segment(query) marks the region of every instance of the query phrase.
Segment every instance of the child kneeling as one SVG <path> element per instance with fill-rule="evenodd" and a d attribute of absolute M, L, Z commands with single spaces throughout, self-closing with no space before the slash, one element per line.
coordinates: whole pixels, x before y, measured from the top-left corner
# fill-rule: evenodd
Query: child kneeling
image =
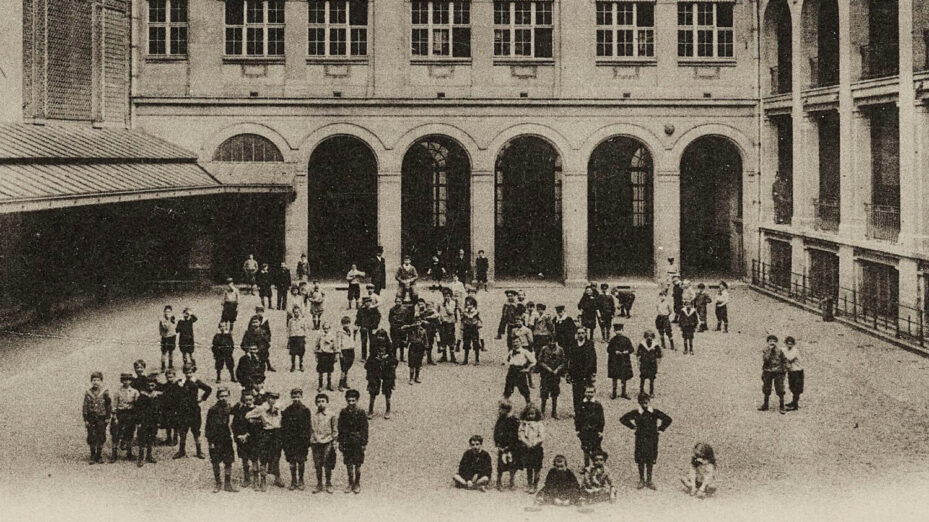
<path fill-rule="evenodd" d="M 703 443 L 697 443 L 694 447 L 688 477 L 681 477 L 681 482 L 690 495 L 699 498 L 703 498 L 714 493 L 716 489 L 715 485 L 716 479 L 716 463 L 714 450 L 709 444 Z"/>
<path fill-rule="evenodd" d="M 479 435 L 474 435 L 469 440 L 469 449 L 464 452 L 460 461 L 457 474 L 453 478 L 456 487 L 473 490 L 474 489 L 484 492 L 488 483 L 489 483 L 492 470 L 491 458 L 487 451 L 482 449 L 483 437 Z"/>
<path fill-rule="evenodd" d="M 595 503 L 607 501 L 611 502 L 615 502 L 617 495 L 617 489 L 614 485 L 609 470 L 605 467 L 605 463 L 608 458 L 608 453 L 601 451 L 593 455 L 592 462 L 583 472 L 584 476 L 581 488 L 583 492 L 584 501 L 588 503 Z"/>

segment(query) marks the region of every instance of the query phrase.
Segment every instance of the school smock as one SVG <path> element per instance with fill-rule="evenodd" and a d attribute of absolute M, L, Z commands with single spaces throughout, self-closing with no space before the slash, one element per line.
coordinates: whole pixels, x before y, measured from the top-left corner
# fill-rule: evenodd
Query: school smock
<path fill-rule="evenodd" d="M 634 455 L 636 463 L 649 463 L 653 464 L 657 461 L 658 451 L 659 433 L 667 429 L 672 420 L 669 416 L 657 409 L 650 407 L 646 409 L 639 408 L 631 410 L 620 418 L 620 422 L 631 429 L 635 430 L 635 446 Z"/>

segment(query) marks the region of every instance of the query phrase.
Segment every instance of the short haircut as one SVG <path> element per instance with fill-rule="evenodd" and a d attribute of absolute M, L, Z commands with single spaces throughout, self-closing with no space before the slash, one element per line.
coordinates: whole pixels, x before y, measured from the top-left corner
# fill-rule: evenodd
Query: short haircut
<path fill-rule="evenodd" d="M 640 392 L 637 397 L 637 400 L 640 404 L 641 402 L 650 400 L 650 395 L 644 392 Z"/>
<path fill-rule="evenodd" d="M 225 394 L 227 396 L 231 395 L 230 394 L 230 390 L 227 387 L 223 386 L 224 387 L 221 387 L 217 390 L 216 395 L 218 398 L 221 394 Z"/>
<path fill-rule="evenodd" d="M 787 336 L 784 340 L 785 344 L 795 344 L 796 342 L 796 340 L 791 336 Z"/>
<path fill-rule="evenodd" d="M 354 389 L 350 389 L 345 392 L 345 396 L 346 400 L 354 398 L 355 399 L 359 399 L 360 397 L 360 392 Z"/>
<path fill-rule="evenodd" d="M 340 322 L 342 323 L 340 324 L 350 324 L 351 322 L 351 321 L 350 317 L 346 316 L 343 316 Z"/>
<path fill-rule="evenodd" d="M 777 336 L 772 334 L 771 334 L 767 336 L 766 341 L 766 342 L 770 342 L 772 341 L 777 342 L 778 340 Z"/>
<path fill-rule="evenodd" d="M 314 397 L 314 402 L 319 401 L 317 400 L 322 399 L 329 403 L 329 398 L 327 394 L 325 393 L 319 393 Z"/>
<path fill-rule="evenodd" d="M 166 311 L 173 310 L 172 306 L 170 305 L 166 305 L 163 310 Z"/>
<path fill-rule="evenodd" d="M 567 463 L 567 460 L 565 456 L 561 454 L 558 454 L 554 456 L 553 460 L 553 464 L 554 464 L 560 461 L 563 462 Z"/>
<path fill-rule="evenodd" d="M 101 380 L 103 380 L 103 376 L 102 372 L 98 371 L 95 371 L 91 373 L 90 378 L 91 380 L 95 378 L 97 378 Z"/>
<path fill-rule="evenodd" d="M 477 443 L 483 444 L 483 437 L 480 435 L 472 435 L 469 439 L 469 444 L 475 442 L 479 442 Z"/>
<path fill-rule="evenodd" d="M 510 411 L 512 410 L 512 405 L 508 400 L 504 399 L 499 401 L 498 406 L 499 409 L 503 409 L 509 412 Z"/>
<path fill-rule="evenodd" d="M 141 359 L 137 359 L 133 364 L 133 367 L 137 367 L 146 368 L 146 366 L 147 366 L 145 361 Z"/>

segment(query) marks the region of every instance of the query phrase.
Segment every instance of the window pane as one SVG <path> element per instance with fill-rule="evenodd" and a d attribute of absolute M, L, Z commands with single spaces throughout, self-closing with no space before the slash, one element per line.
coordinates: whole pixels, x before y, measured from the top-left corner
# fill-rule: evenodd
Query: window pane
<path fill-rule="evenodd" d="M 421 29 L 413 28 L 411 36 L 411 51 L 414 56 L 424 56 L 428 55 L 428 29 Z"/>
<path fill-rule="evenodd" d="M 617 5 L 617 25 L 634 25 L 634 4 L 629 2 L 619 2 Z"/>
<path fill-rule="evenodd" d="M 612 30 L 597 30 L 596 35 L 597 40 L 596 49 L 596 56 L 612 56 L 613 52 L 612 51 L 613 47 L 612 42 Z"/>
<path fill-rule="evenodd" d="M 688 57 L 693 55 L 693 33 L 689 30 L 678 30 L 678 57 Z"/>
<path fill-rule="evenodd" d="M 654 27 L 654 5 L 649 3 L 638 3 L 636 8 L 637 10 L 637 25 L 640 27 Z"/>
<path fill-rule="evenodd" d="M 226 28 L 225 34 L 226 42 L 226 55 L 238 55 L 242 54 L 242 28 Z"/>
<path fill-rule="evenodd" d="M 551 2 L 535 2 L 536 14 L 536 25 L 552 25 L 552 6 Z"/>
<path fill-rule="evenodd" d="M 471 57 L 471 29 L 467 27 L 456 27 L 452 29 L 453 43 L 452 51 L 454 57 Z"/>
<path fill-rule="evenodd" d="M 722 29 L 718 31 L 718 56 L 723 57 L 732 57 L 734 49 L 733 44 L 733 33 L 731 29 L 728 30 Z"/>
<path fill-rule="evenodd" d="M 262 23 L 264 19 L 263 8 L 263 2 L 260 0 L 248 0 L 246 10 L 246 23 Z"/>
<path fill-rule="evenodd" d="M 714 25 L 714 15 L 713 17 L 714 4 L 708 3 L 696 3 L 697 11 L 697 25 Z"/>
<path fill-rule="evenodd" d="M 426 24 L 428 23 L 428 2 L 422 1 L 412 2 L 411 13 L 411 23 L 415 25 Z"/>
<path fill-rule="evenodd" d="M 518 56 L 532 56 L 532 33 L 531 29 L 515 29 L 515 41 L 514 54 Z"/>
<path fill-rule="evenodd" d="M 697 33 L 697 56 L 704 57 L 713 56 L 713 47 L 714 39 L 712 30 L 699 30 Z"/>
<path fill-rule="evenodd" d="M 693 25 L 692 10 L 692 4 L 680 3 L 678 5 L 678 25 L 682 26 L 686 26 Z"/>
<path fill-rule="evenodd" d="M 246 54 L 251 55 L 264 55 L 263 28 L 248 28 L 246 32 Z"/>
<path fill-rule="evenodd" d="M 352 0 L 350 3 L 350 16 L 349 21 L 350 25 L 361 26 L 367 26 L 368 10 L 368 6 L 366 1 L 360 0 Z"/>
<path fill-rule="evenodd" d="M 449 24 L 449 15 L 448 4 L 444 2 L 439 2 L 437 1 L 433 3 L 432 20 L 434 24 Z"/>
<path fill-rule="evenodd" d="M 284 0 L 268 0 L 268 23 L 279 24 L 285 23 L 284 6 Z"/>
<path fill-rule="evenodd" d="M 517 25 L 527 25 L 531 24 L 531 14 L 532 4 L 529 2 L 515 2 L 514 19 L 514 23 Z"/>
<path fill-rule="evenodd" d="M 340 55 L 338 56 L 346 55 L 346 30 L 343 28 L 330 28 L 330 37 L 329 54 L 332 55 Z"/>
<path fill-rule="evenodd" d="M 596 2 L 596 21 L 597 25 L 612 25 L 612 3 L 604 2 Z"/>
<path fill-rule="evenodd" d="M 617 30 L 617 56 L 624 56 L 622 57 L 634 56 L 633 30 Z"/>
<path fill-rule="evenodd" d="M 509 9 L 510 5 L 509 2 L 503 1 L 494 1 L 494 23 L 499 25 L 504 24 L 510 24 L 510 13 Z"/>
<path fill-rule="evenodd" d="M 341 0 L 330 0 L 329 5 L 329 22 L 332 24 L 344 24 L 346 21 L 346 3 Z"/>
<path fill-rule="evenodd" d="M 465 25 L 470 24 L 470 1 L 458 1 L 454 3 L 454 24 Z"/>
<path fill-rule="evenodd" d="M 149 27 L 149 54 L 158 55 L 162 55 L 166 53 L 166 46 L 165 37 L 166 33 L 164 27 Z"/>
<path fill-rule="evenodd" d="M 325 0 L 308 0 L 308 22 L 311 24 L 321 24 L 325 23 Z"/>
<path fill-rule="evenodd" d="M 171 22 L 180 23 L 184 23 L 188 21 L 187 12 L 187 0 L 173 0 L 171 4 Z"/>
<path fill-rule="evenodd" d="M 650 29 L 638 30 L 638 55 L 651 57 L 654 56 L 654 30 Z"/>
<path fill-rule="evenodd" d="M 366 50 L 367 46 L 366 37 L 367 30 L 364 28 L 353 28 L 351 31 L 351 55 L 356 56 L 362 56 L 366 55 Z"/>
<path fill-rule="evenodd" d="M 542 58 L 550 58 L 553 56 L 552 51 L 552 28 L 535 28 L 535 57 Z"/>
<path fill-rule="evenodd" d="M 733 27 L 733 5 L 726 3 L 716 4 L 717 8 L 717 27 Z"/>
<path fill-rule="evenodd" d="M 188 28 L 185 26 L 171 27 L 171 48 L 170 53 L 174 55 L 187 55 L 187 44 Z"/>
<path fill-rule="evenodd" d="M 150 0 L 149 5 L 149 23 L 162 23 L 166 22 L 166 0 Z"/>
<path fill-rule="evenodd" d="M 325 55 L 325 28 L 310 28 L 308 31 L 308 55 L 318 56 Z"/>
<path fill-rule="evenodd" d="M 499 56 L 506 56 L 510 55 L 510 31 L 502 29 L 494 29 L 494 55 Z"/>
<path fill-rule="evenodd" d="M 433 55 L 444 56 L 448 56 L 450 52 L 449 39 L 449 31 L 446 29 L 433 29 L 433 40 L 432 51 Z"/>
<path fill-rule="evenodd" d="M 268 28 L 268 54 L 271 55 L 279 56 L 284 54 L 284 28 Z"/>

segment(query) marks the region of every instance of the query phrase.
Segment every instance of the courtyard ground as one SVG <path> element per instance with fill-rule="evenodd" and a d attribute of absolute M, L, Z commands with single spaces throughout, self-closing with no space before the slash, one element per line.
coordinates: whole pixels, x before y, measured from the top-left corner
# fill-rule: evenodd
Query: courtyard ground
<path fill-rule="evenodd" d="M 531 520 L 628 518 L 773 520 L 796 515 L 816 519 L 927 519 L 929 512 L 925 492 L 929 482 L 929 361 L 848 328 L 739 287 L 732 290 L 731 333 L 708 332 L 697 336 L 695 357 L 667 351 L 660 367 L 654 404 L 674 419 L 662 437 L 656 473 L 657 491 L 635 489 L 637 478 L 632 456 L 633 434 L 617 421 L 634 403 L 620 399 L 610 401 L 604 342 L 597 342 L 600 370 L 597 396 L 604 404 L 608 422 L 603 447 L 611 454 L 608 464 L 619 483 L 619 502 L 578 512 L 578 508 L 532 508 L 530 497 L 521 491 L 474 493 L 451 489 L 450 478 L 471 434 L 482 434 L 490 447 L 496 406 L 502 390 L 504 347 L 492 339 L 503 298 L 500 288 L 479 296 L 489 350 L 479 366 L 425 366 L 422 385 L 408 386 L 401 363 L 392 419 L 374 418 L 360 495 L 343 495 L 343 468 L 333 474 L 337 492 L 331 496 L 281 490 L 213 494 L 210 463 L 193 458 L 171 460 L 172 448 L 156 447 L 157 464 L 139 468 L 127 461 L 89 467 L 79 404 L 92 370 L 102 370 L 109 390 L 118 387 L 118 375 L 140 357 L 158 366 L 157 320 L 164 303 L 192 307 L 200 319 L 195 328 L 199 343 L 208 344 L 219 316 L 219 292 L 126 299 L 42 324 L 0 333 L 0 495 L 4 519 L 126 520 L 210 520 L 270 517 L 321 517 L 326 520 Z M 799 412 L 755 411 L 761 399 L 760 354 L 766 333 L 798 338 L 808 381 Z M 699 440 L 715 446 L 722 483 L 714 499 L 691 499 L 678 488 L 678 477 L 686 471 L 690 449 Z M 305 373 L 287 373 L 283 312 L 272 312 L 272 359 L 279 371 L 269 375 L 269 387 L 284 393 L 301 384 L 310 403 L 316 386 L 312 362 Z M 546 421 L 545 464 L 557 453 L 565 454 L 575 472 L 583 460 L 570 416 Z M 626 320 L 626 330 L 636 343 L 653 321 L 655 287 L 640 285 L 632 319 Z M 528 299 L 554 306 L 563 303 L 573 310 L 579 290 L 538 286 L 527 290 Z M 344 312 L 343 292 L 330 291 L 325 318 L 335 325 Z M 213 387 L 212 361 L 208 347 L 199 347 L 200 376 Z M 354 367 L 350 381 L 363 391 L 363 369 Z M 570 413 L 570 390 L 563 385 L 562 413 Z M 241 308 L 249 310 L 258 299 L 247 295 Z M 239 340 L 244 326 L 240 320 L 233 335 Z M 339 409 L 345 401 L 337 396 L 333 402 Z"/>

